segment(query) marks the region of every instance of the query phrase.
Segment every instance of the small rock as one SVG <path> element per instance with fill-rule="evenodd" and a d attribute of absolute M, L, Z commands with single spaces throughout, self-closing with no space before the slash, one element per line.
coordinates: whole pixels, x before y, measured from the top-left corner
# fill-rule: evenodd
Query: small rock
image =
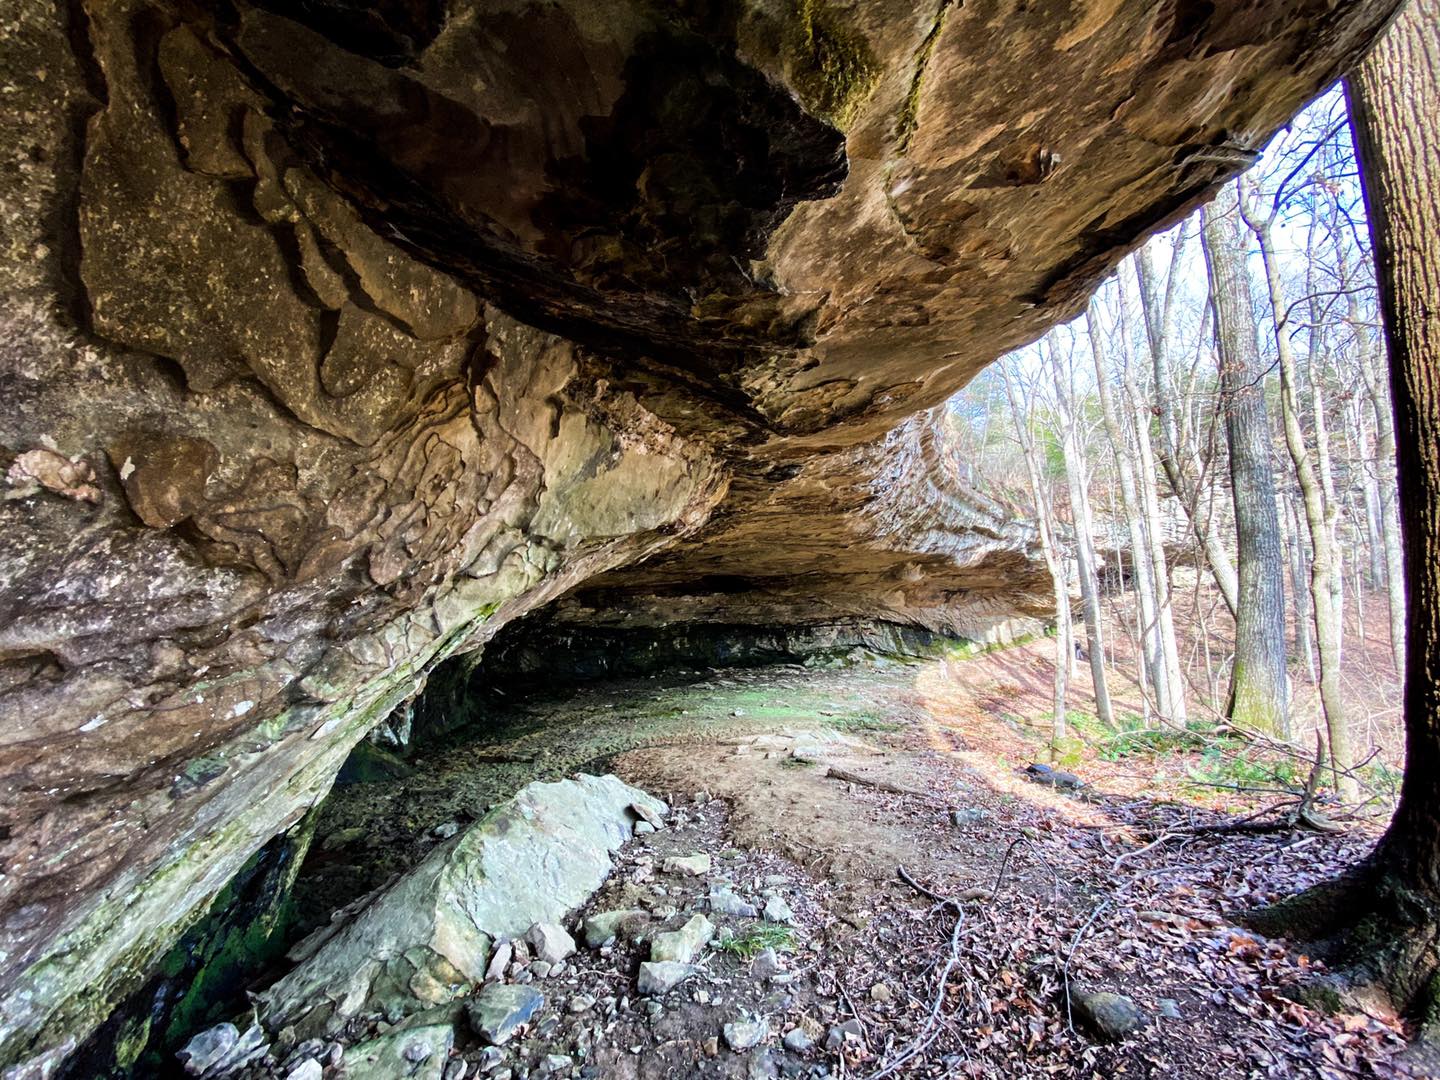
<path fill-rule="evenodd" d="M 761 1018 L 753 1020 L 725 1023 L 722 1030 L 725 1041 L 732 1051 L 739 1053 L 750 1050 L 769 1036 L 769 1026 L 766 1020 Z"/>
<path fill-rule="evenodd" d="M 595 999 L 591 996 L 587 994 L 578 994 L 570 1000 L 567 1007 L 569 1012 L 576 1014 L 587 1012 L 595 1006 Z"/>
<path fill-rule="evenodd" d="M 460 830 L 460 824 L 454 821 L 450 821 L 435 827 L 432 831 L 432 835 L 439 839 L 445 840 L 454 837 Z"/>
<path fill-rule="evenodd" d="M 1176 1020 L 1181 1019 L 1181 1013 L 1178 1004 L 1174 999 L 1164 998 L 1158 1000 L 1158 1014 L 1163 1018 Z"/>
<path fill-rule="evenodd" d="M 781 971 L 781 967 L 778 955 L 774 948 L 766 948 L 756 955 L 750 964 L 750 973 L 752 977 L 761 980 L 770 980 Z"/>
<path fill-rule="evenodd" d="M 539 959 L 552 964 L 565 959 L 575 953 L 576 947 L 574 940 L 564 928 L 555 923 L 537 923 L 526 933 L 525 938 Z"/>
<path fill-rule="evenodd" d="M 518 966 L 522 967 L 530 961 L 531 957 L 529 947 L 526 941 L 522 939 L 517 939 L 512 942 L 513 958 L 513 962 Z"/>
<path fill-rule="evenodd" d="M 662 864 L 662 870 L 673 873 L 679 873 L 689 876 L 696 877 L 703 876 L 711 871 L 711 859 L 708 853 L 698 853 L 685 857 L 673 856 L 666 858 Z"/>
<path fill-rule="evenodd" d="M 691 964 L 712 938 L 714 933 L 714 927 L 704 915 L 695 915 L 678 930 L 655 935 L 650 948 L 650 959 L 656 962 L 674 961 L 683 964 Z"/>
<path fill-rule="evenodd" d="M 663 827 L 664 819 L 662 815 L 643 803 L 632 803 L 629 809 L 637 816 L 640 821 L 651 826 L 651 831 L 657 830 Z"/>
<path fill-rule="evenodd" d="M 286 1074 L 286 1080 L 322 1080 L 323 1074 L 323 1068 L 318 1060 L 312 1057 L 303 1060 Z"/>
<path fill-rule="evenodd" d="M 488 982 L 498 981 L 503 979 L 506 969 L 511 962 L 513 955 L 513 945 L 509 942 L 504 942 L 497 946 L 492 954 L 485 972 L 484 980 Z"/>
<path fill-rule="evenodd" d="M 548 962 L 544 960 L 535 960 L 529 964 L 527 969 L 533 979 L 541 979 L 549 977 L 552 971 L 552 965 Z"/>
<path fill-rule="evenodd" d="M 893 999 L 893 993 L 889 987 L 883 983 L 876 983 L 871 988 L 869 994 L 872 1001 L 879 1003 L 890 1003 Z"/>
<path fill-rule="evenodd" d="M 825 1049 L 831 1051 L 839 1050 L 849 1041 L 860 1041 L 863 1036 L 863 1027 L 858 1019 L 853 1018 L 842 1023 L 831 1027 L 825 1042 Z"/>
<path fill-rule="evenodd" d="M 570 1056 L 555 1054 L 549 1054 L 542 1059 L 541 1066 L 542 1071 L 548 1074 L 567 1073 L 573 1066 L 573 1060 Z"/>
<path fill-rule="evenodd" d="M 435 1023 L 397 1029 L 390 1034 L 367 1040 L 351 1047 L 345 1063 L 345 1074 L 348 1080 L 392 1080 L 398 1076 L 420 1080 L 440 1080 L 453 1047 L 455 1031 L 451 1023 Z"/>
<path fill-rule="evenodd" d="M 814 1039 L 801 1027 L 797 1027 L 785 1034 L 782 1041 L 785 1048 L 796 1053 L 803 1053 L 811 1049 L 814 1045 Z"/>
<path fill-rule="evenodd" d="M 703 1041 L 703 1052 L 709 1057 L 717 1057 L 719 1050 L 719 1041 L 718 1037 L 712 1036 Z"/>
<path fill-rule="evenodd" d="M 324 1055 L 326 1048 L 324 1041 L 318 1038 L 311 1038 L 295 1046 L 288 1056 L 283 1059 L 282 1071 L 290 1072 L 303 1063 L 305 1059 L 310 1058 L 319 1059 Z M 293 1029 L 288 1029 L 289 1039 L 279 1037 L 287 1034 L 287 1030 L 283 1030 L 277 1038 L 277 1043 L 282 1045 L 295 1042 Z"/>
<path fill-rule="evenodd" d="M 953 825 L 961 827 L 977 824 L 985 820 L 988 816 L 985 811 L 975 808 L 959 808 L 951 811 L 950 820 Z"/>
<path fill-rule="evenodd" d="M 1047 765 L 1039 763 L 1032 763 L 1026 767 L 1025 772 L 1028 778 L 1033 782 L 1047 786 L 1052 786 L 1061 790 L 1078 790 L 1084 786 L 1083 781 L 1075 774 L 1063 771 L 1058 771 Z"/>
<path fill-rule="evenodd" d="M 512 1037 L 518 1028 L 527 1023 L 543 1005 L 545 997 L 537 991 L 525 985 L 490 984 L 466 1005 L 470 1027 L 483 1039 L 495 1045 L 502 1045 Z"/>
<path fill-rule="evenodd" d="M 746 1068 L 746 1080 L 772 1080 L 778 1075 L 779 1070 L 769 1048 L 762 1048 L 751 1056 Z"/>
<path fill-rule="evenodd" d="M 623 909 L 596 913 L 585 920 L 583 926 L 583 935 L 586 945 L 592 948 L 600 948 L 622 935 L 632 939 L 640 939 L 645 924 L 650 920 L 649 914 L 642 909 Z"/>
<path fill-rule="evenodd" d="M 672 961 L 651 962 L 643 962 L 639 967 L 638 988 L 640 993 L 652 996 L 662 995 L 697 973 L 699 969 L 690 964 Z"/>
<path fill-rule="evenodd" d="M 778 896 L 773 896 L 766 901 L 763 914 L 766 920 L 776 923 L 788 925 L 793 924 L 795 917 L 791 909 L 784 899 Z"/>
<path fill-rule="evenodd" d="M 344 1046 L 338 1042 L 331 1042 L 321 1060 L 323 1064 L 329 1067 L 338 1067 L 341 1063 L 344 1056 Z"/>
<path fill-rule="evenodd" d="M 643 835 L 652 834 L 656 832 L 656 827 L 644 820 L 636 822 L 633 831 L 636 836 Z"/>
<path fill-rule="evenodd" d="M 176 1055 L 189 1075 L 220 1078 L 239 1071 L 242 1067 L 264 1055 L 269 1045 L 262 1028 L 253 1024 L 242 1036 L 234 1024 L 222 1023 L 197 1034 Z"/>
<path fill-rule="evenodd" d="M 221 1023 L 203 1031 L 194 1036 L 176 1055 L 187 1073 L 193 1076 L 201 1076 L 215 1066 L 223 1062 L 239 1040 L 239 1032 L 235 1025 L 228 1023 Z"/>
<path fill-rule="evenodd" d="M 485 1073 L 493 1071 L 503 1063 L 505 1052 L 496 1046 L 487 1046 L 480 1052 L 477 1064 L 478 1072 Z"/>
<path fill-rule="evenodd" d="M 709 907 L 712 912 L 740 917 L 754 918 L 758 913 L 755 906 L 745 901 L 729 887 L 712 887 L 708 899 Z"/>
<path fill-rule="evenodd" d="M 758 1011 L 765 1015 L 774 1015 L 788 1011 L 794 1001 L 790 995 L 782 991 L 777 991 L 768 995 L 761 1001 Z"/>
<path fill-rule="evenodd" d="M 442 1075 L 442 1080 L 465 1080 L 469 1070 L 468 1063 L 462 1058 L 457 1057 L 448 1062 Z"/>
<path fill-rule="evenodd" d="M 1072 989 L 1070 996 L 1071 1008 L 1076 1019 L 1094 1034 L 1107 1041 L 1120 1041 L 1139 1030 L 1147 1021 L 1146 1014 L 1129 998 L 1123 995 L 1104 991 L 1089 991 Z"/>

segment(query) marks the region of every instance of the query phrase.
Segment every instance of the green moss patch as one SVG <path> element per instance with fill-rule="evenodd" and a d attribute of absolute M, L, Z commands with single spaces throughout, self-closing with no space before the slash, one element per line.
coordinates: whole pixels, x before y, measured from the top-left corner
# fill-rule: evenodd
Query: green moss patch
<path fill-rule="evenodd" d="M 831 122 L 842 131 L 849 127 L 878 82 L 882 70 L 863 34 L 846 24 L 840 14 L 823 0 L 798 0 L 793 24 L 787 36 L 787 72 L 794 87 L 810 112 Z"/>
<path fill-rule="evenodd" d="M 944 0 L 930 31 L 915 54 L 915 65 L 910 87 L 897 119 L 895 134 L 900 155 L 907 153 L 918 123 L 919 105 L 928 67 L 935 48 L 951 9 L 951 0 Z"/>

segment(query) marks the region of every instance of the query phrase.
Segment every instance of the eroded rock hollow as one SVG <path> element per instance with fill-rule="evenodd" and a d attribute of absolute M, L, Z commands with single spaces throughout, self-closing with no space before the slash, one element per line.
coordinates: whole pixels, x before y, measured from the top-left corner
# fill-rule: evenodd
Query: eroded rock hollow
<path fill-rule="evenodd" d="M 0 1015 L 0 1064 L 41 1076 L 100 1022 L 258 849 L 321 799 L 356 741 L 419 690 L 443 658 L 480 649 L 507 622 L 556 601 L 546 618 L 566 633 L 699 624 L 799 627 L 877 620 L 987 641 L 1043 613 L 1044 581 L 1029 528 L 966 483 L 929 413 L 989 361 L 1073 313 L 1126 250 L 1206 197 L 1311 96 L 1354 62 L 1392 11 L 1392 0 L 970 2 L 881 0 L 221 2 L 19 0 L 0 17 L 3 263 L 0 550 Z"/>

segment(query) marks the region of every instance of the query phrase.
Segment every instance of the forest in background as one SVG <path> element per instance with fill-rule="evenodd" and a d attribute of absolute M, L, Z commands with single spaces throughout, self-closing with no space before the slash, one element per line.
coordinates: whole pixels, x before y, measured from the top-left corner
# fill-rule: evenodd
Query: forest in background
<path fill-rule="evenodd" d="M 1056 660 L 1050 742 L 1055 760 L 1091 724 L 1103 740 L 1190 747 L 1221 741 L 1262 766 L 1258 781 L 1297 786 L 1310 813 L 1318 797 L 1388 812 L 1403 759 L 1400 695 L 1405 655 L 1405 596 L 1396 484 L 1396 441 L 1369 230 L 1344 94 L 1336 87 L 1300 115 L 1218 199 L 1126 260 L 1078 318 L 990 368 L 951 401 L 944 420 L 971 482 L 1035 521 L 1054 585 Z M 1086 711 L 1076 710 L 1077 680 L 1084 680 Z"/>

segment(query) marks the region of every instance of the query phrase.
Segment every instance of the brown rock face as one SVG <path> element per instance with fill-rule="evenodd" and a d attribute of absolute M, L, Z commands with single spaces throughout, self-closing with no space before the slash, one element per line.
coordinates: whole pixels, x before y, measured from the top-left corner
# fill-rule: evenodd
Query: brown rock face
<path fill-rule="evenodd" d="M 1313 93 L 1352 63 L 1390 13 L 1394 0 L 969 3 L 874 0 L 320 2 L 18 1 L 0 17 L 0 283 L 0 460 L 7 484 L 0 517 L 0 1062 L 40 1071 L 83 1037 L 258 847 L 322 797 L 349 748 L 449 655 L 478 648 L 505 622 L 569 592 L 557 618 L 644 626 L 680 619 L 781 623 L 873 616 L 981 637 L 1037 606 L 1039 580 L 1028 529 L 966 485 L 925 411 L 994 358 L 1071 313 L 1127 247 L 1203 199 Z"/>

